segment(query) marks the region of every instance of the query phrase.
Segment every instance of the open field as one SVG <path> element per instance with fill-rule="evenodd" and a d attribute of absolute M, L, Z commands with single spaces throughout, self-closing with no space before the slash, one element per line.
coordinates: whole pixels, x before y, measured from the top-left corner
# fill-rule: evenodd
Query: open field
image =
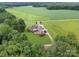
<path fill-rule="evenodd" d="M 26 21 L 27 27 L 32 25 L 33 24 L 38 20 L 42 21 L 44 25 L 48 30 L 48 31 L 54 39 L 56 35 L 61 34 L 66 34 L 67 32 L 71 32 L 75 34 L 78 39 L 79 39 L 79 11 L 65 10 L 48 10 L 42 7 L 40 8 L 36 8 L 29 6 L 30 7 L 23 6 L 25 7 L 18 7 L 10 8 L 6 9 L 6 10 L 14 15 L 18 18 L 20 18 L 24 19 L 25 23 Z M 48 36 L 41 37 L 37 35 L 33 35 L 33 33 L 30 33 L 25 30 L 27 34 L 26 34 L 28 37 L 29 41 L 33 43 L 34 45 L 37 44 L 38 45 L 43 44 L 50 43 L 50 40 Z"/>

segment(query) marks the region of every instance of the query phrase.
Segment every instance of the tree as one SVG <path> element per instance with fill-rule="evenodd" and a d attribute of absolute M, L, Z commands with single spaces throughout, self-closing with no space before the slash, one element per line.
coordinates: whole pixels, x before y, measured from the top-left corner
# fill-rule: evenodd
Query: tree
<path fill-rule="evenodd" d="M 24 20 L 20 19 L 16 20 L 15 20 L 13 24 L 13 29 L 20 31 L 18 32 L 23 32 L 24 31 L 26 26 L 24 22 Z"/>
<path fill-rule="evenodd" d="M 8 35 L 11 31 L 12 29 L 6 24 L 0 24 L 0 45 L 2 42 L 2 40 L 8 40 Z"/>

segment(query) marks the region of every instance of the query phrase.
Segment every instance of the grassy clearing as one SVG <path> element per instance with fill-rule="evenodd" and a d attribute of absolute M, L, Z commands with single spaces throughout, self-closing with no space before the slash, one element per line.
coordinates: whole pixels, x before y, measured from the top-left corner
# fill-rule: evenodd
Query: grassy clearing
<path fill-rule="evenodd" d="M 79 16 L 78 18 L 79 14 L 79 11 L 64 10 L 48 10 L 44 8 L 36 8 L 29 6 L 31 7 L 27 7 L 26 6 L 22 7 L 17 7 L 6 9 L 6 10 L 14 15 L 18 18 L 20 18 L 24 19 L 24 20 L 27 25 L 27 27 L 32 25 L 33 24 L 38 20 L 44 21 L 43 22 L 43 23 L 48 30 L 50 34 L 51 34 L 54 39 L 56 35 L 62 34 L 66 34 L 67 32 L 71 32 L 75 34 L 78 39 L 79 39 L 79 25 L 78 27 L 79 23 Z M 50 40 L 48 36 L 40 37 L 37 35 L 35 35 L 32 33 L 27 32 L 27 30 L 24 31 L 28 34 L 26 34 L 28 37 L 29 41 L 33 43 L 33 45 L 38 45 L 48 43 L 50 43 Z"/>

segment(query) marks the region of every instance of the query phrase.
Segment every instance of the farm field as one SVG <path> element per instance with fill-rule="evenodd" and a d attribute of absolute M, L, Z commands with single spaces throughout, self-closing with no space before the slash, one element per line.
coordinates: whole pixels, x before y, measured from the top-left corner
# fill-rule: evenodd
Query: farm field
<path fill-rule="evenodd" d="M 40 8 L 35 7 L 37 8 L 29 6 L 27 7 L 28 6 L 24 6 L 22 7 L 15 7 L 6 9 L 6 10 L 14 15 L 18 18 L 20 18 L 24 19 L 24 20 L 27 25 L 27 27 L 28 27 L 35 23 L 37 21 L 42 21 L 44 25 L 52 37 L 55 38 L 55 36 L 60 34 L 61 35 L 65 34 L 69 32 L 71 32 L 75 34 L 78 39 L 79 39 L 79 11 L 65 10 L 48 10 L 42 7 L 41 8 L 39 7 Z M 48 36 L 41 37 L 37 35 L 32 34 L 34 33 L 29 33 L 27 30 L 27 28 L 25 30 L 27 34 L 26 34 L 28 37 L 29 41 L 33 43 L 33 45 L 39 45 L 46 44 L 51 42 Z"/>

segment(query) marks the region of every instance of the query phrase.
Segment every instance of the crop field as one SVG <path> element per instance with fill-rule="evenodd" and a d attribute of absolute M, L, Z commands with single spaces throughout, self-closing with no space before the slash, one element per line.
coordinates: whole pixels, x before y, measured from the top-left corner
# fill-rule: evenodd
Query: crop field
<path fill-rule="evenodd" d="M 37 21 L 38 21 L 38 20 L 43 22 L 44 25 L 52 37 L 55 38 L 56 35 L 60 35 L 65 34 L 69 32 L 71 32 L 75 34 L 78 39 L 79 39 L 79 11 L 67 10 L 47 10 L 46 8 L 42 7 L 34 7 L 28 6 L 25 6 L 21 7 L 15 7 L 6 9 L 6 10 L 14 15 L 18 18 L 20 18 L 24 19 L 25 22 L 27 26 L 25 30 L 26 31 L 26 35 L 28 36 L 29 41 L 33 43 L 33 45 L 39 45 L 46 44 L 51 42 L 48 36 L 41 37 L 37 35 L 32 34 L 34 33 L 30 33 L 27 31 L 27 27 L 31 26 L 33 24 Z"/>

